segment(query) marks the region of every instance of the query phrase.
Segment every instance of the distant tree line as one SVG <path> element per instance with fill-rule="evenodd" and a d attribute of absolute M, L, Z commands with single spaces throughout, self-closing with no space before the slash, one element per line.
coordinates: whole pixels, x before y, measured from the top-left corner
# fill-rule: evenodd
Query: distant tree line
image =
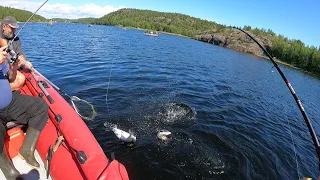
<path fill-rule="evenodd" d="M 290 40 L 282 35 L 278 35 L 280 36 L 274 37 L 272 43 L 272 47 L 269 48 L 269 52 L 274 56 L 279 59 L 283 61 L 311 72 L 314 72 L 320 74 L 320 53 L 318 49 L 314 46 L 307 46 L 302 42 L 299 40 Z"/>
<path fill-rule="evenodd" d="M 225 26 L 207 20 L 203 20 L 186 15 L 177 13 L 167 13 L 159 12 L 148 10 L 126 9 L 120 9 L 120 10 L 108 14 L 96 20 L 94 23 L 107 25 L 118 26 L 132 27 L 152 30 L 157 31 L 162 31 L 166 32 L 179 34 L 191 37 L 203 31 L 214 29 L 224 28 Z"/>
<path fill-rule="evenodd" d="M 314 73 L 320 74 L 320 46 L 318 50 L 316 46 L 306 46 L 302 41 L 293 39 L 291 40 L 283 35 L 277 35 L 271 30 L 260 29 L 256 28 L 252 30 L 250 26 L 244 26 L 243 29 L 247 31 L 251 32 L 255 35 L 269 38 L 272 42 L 272 46 L 267 47 L 268 52 L 273 56 L 287 63 Z"/>
<path fill-rule="evenodd" d="M 84 18 L 74 19 L 58 18 L 52 18 L 52 20 L 58 22 L 73 23 L 89 24 L 95 23 L 93 22 L 98 18 Z"/>
<path fill-rule="evenodd" d="M 71 22 L 76 23 L 86 24 L 90 24 L 94 23 L 97 18 L 81 18 L 77 19 L 71 20 Z"/>
<path fill-rule="evenodd" d="M 116 26 L 132 27 L 172 33 L 184 35 L 189 37 L 193 37 L 198 34 L 204 34 L 204 32 L 209 32 L 224 33 L 225 25 L 218 24 L 210 21 L 192 17 L 187 15 L 176 13 L 167 13 L 148 10 L 128 9 L 121 9 L 95 20 L 92 23 Z M 243 29 L 259 37 L 270 39 L 273 44 L 267 48 L 270 54 L 280 60 L 311 72 L 320 74 L 320 50 L 313 46 L 307 46 L 299 40 L 290 40 L 282 35 L 277 35 L 270 29 L 266 30 L 266 29 L 251 28 L 251 26 L 244 26 Z"/>
<path fill-rule="evenodd" d="M 25 22 L 30 18 L 33 13 L 29 11 L 22 10 L 13 8 L 0 6 L 0 21 L 1 21 L 7 16 L 12 16 L 19 22 Z M 34 15 L 32 19 L 29 21 L 34 22 L 44 22 L 48 21 L 47 19 L 39 15 Z"/>
<path fill-rule="evenodd" d="M 70 19 L 62 18 L 53 18 L 49 20 L 51 20 L 57 22 L 70 22 L 71 20 Z"/>

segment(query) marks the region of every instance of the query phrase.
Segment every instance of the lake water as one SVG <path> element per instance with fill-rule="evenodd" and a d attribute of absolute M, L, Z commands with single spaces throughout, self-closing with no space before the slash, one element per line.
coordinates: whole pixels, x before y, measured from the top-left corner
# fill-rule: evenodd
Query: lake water
<path fill-rule="evenodd" d="M 126 166 L 131 180 L 189 179 L 298 179 L 304 177 L 317 177 L 319 172 L 317 159 L 311 137 L 297 106 L 288 89 L 278 73 L 269 61 L 256 57 L 220 47 L 176 36 L 162 34 L 158 37 L 143 36 L 144 31 L 107 26 L 88 26 L 84 24 L 70 24 L 58 23 L 51 26 L 44 24 L 28 24 L 20 36 L 25 54 L 39 71 L 68 94 L 77 96 L 92 103 L 97 111 L 97 115 L 94 121 L 85 121 L 109 158 L 111 152 L 115 152 L 115 157 Z M 320 129 L 319 117 L 320 91 L 320 80 L 307 74 L 284 66 L 280 66 L 296 91 L 303 104 L 317 134 Z M 137 137 L 137 142 L 132 145 L 121 143 L 109 128 L 113 125 L 127 131 L 131 130 Z M 185 104 L 193 108 L 196 113 L 194 117 L 184 115 L 184 109 L 172 107 L 181 103 Z M 162 129 L 170 130 L 172 134 L 166 142 L 156 138 L 157 132 Z"/>

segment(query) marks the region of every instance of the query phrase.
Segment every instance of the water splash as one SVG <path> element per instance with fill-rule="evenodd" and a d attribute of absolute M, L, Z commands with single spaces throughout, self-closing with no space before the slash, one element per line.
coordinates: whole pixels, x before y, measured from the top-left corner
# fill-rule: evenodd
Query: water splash
<path fill-rule="evenodd" d="M 192 120 L 195 118 L 196 114 L 196 113 L 195 109 L 185 104 L 181 103 L 167 103 L 169 104 L 165 104 L 161 109 L 158 114 L 158 118 L 161 118 L 164 122 L 171 123 L 182 121 Z"/>
<path fill-rule="evenodd" d="M 117 127 L 118 126 L 114 124 L 109 122 L 105 122 L 104 125 L 106 128 L 106 130 L 112 130 L 112 129 Z"/>

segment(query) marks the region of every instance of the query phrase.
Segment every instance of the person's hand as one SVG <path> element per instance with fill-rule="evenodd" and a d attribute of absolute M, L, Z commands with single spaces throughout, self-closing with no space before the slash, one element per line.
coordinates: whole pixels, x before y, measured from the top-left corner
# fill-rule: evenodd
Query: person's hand
<path fill-rule="evenodd" d="M 31 62 L 29 61 L 27 61 L 24 65 L 25 68 L 29 70 L 31 70 L 33 66 Z"/>
<path fill-rule="evenodd" d="M 0 50 L 0 64 L 4 63 L 6 59 L 7 54 L 8 53 L 4 50 L 8 47 L 7 46 L 1 47 Z"/>
<path fill-rule="evenodd" d="M 10 69 L 11 69 L 15 71 L 17 71 L 20 67 L 19 63 L 20 64 L 19 62 L 21 61 L 18 59 L 12 64 L 10 64 Z"/>

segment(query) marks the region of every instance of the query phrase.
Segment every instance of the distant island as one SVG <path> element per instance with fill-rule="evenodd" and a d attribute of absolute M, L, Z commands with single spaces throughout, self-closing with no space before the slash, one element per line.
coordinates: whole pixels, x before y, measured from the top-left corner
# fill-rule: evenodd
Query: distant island
<path fill-rule="evenodd" d="M 68 22 L 90 24 L 95 24 L 136 28 L 175 34 L 185 36 L 197 40 L 212 44 L 217 45 L 258 56 L 265 57 L 265 55 L 261 49 L 249 38 L 243 33 L 237 30 L 229 28 L 225 25 L 210 21 L 201 19 L 178 13 L 170 13 L 126 8 L 108 14 L 100 18 L 63 19 L 59 18 L 50 19 L 59 22 Z M 299 68 L 318 75 L 320 74 L 320 48 L 312 46 L 306 46 L 302 41 L 288 38 L 283 35 L 277 35 L 271 30 L 253 28 L 249 26 L 245 26 L 242 28 L 251 34 L 268 50 L 271 55 L 281 62 L 283 62 L 295 67 Z M 25 21 L 31 16 L 31 12 L 0 6 L 0 18 L 2 19 L 7 15 L 11 15 L 17 18 L 18 21 Z M 33 18 L 33 21 L 50 21 L 47 19 L 38 15 Z"/>

